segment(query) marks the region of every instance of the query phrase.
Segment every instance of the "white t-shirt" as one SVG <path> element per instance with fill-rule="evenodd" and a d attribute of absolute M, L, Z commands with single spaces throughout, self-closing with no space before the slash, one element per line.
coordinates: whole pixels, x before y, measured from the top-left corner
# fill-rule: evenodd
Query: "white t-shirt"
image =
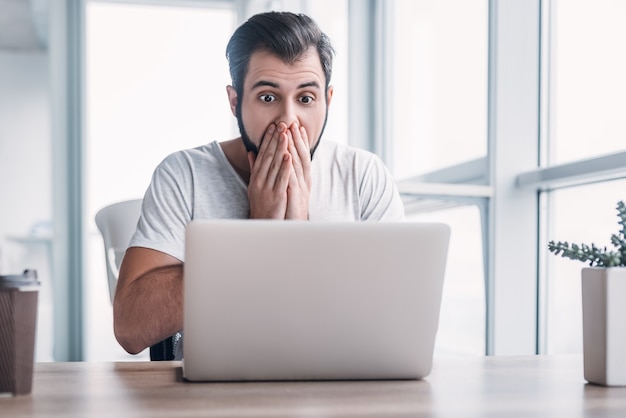
<path fill-rule="evenodd" d="M 130 242 L 129 247 L 144 247 L 164 252 L 184 262 L 184 245 L 185 227 L 192 219 L 247 219 L 249 212 L 247 186 L 228 161 L 218 141 L 205 145 L 171 154 L 157 167 L 143 201 L 143 207 L 137 230 Z M 313 221 L 356 221 L 360 220 L 383 221 L 396 221 L 404 219 L 404 209 L 395 182 L 381 160 L 373 153 L 328 141 L 322 140 L 311 163 L 312 188 L 310 200 L 309 219 Z"/>

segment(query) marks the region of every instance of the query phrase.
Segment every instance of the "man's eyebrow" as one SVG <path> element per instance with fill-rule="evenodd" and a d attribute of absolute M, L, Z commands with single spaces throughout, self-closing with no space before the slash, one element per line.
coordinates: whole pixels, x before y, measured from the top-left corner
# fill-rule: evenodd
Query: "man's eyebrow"
<path fill-rule="evenodd" d="M 301 83 L 303 84 L 298 85 L 298 89 L 309 87 L 314 87 L 319 89 L 320 87 L 319 83 L 315 81 L 310 81 L 312 82 Z"/>
<path fill-rule="evenodd" d="M 259 87 L 265 87 L 280 88 L 279 84 L 277 83 L 265 80 L 261 80 L 259 81 L 258 81 L 253 85 L 251 89 L 253 90 Z M 319 83 L 316 81 L 309 81 L 311 82 L 306 82 L 299 85 L 296 87 L 299 89 L 310 87 L 314 87 L 319 89 L 320 87 Z"/>
<path fill-rule="evenodd" d="M 276 83 L 268 81 L 263 80 L 256 82 L 251 89 L 253 90 L 259 87 L 268 87 L 279 88 L 279 85 Z"/>

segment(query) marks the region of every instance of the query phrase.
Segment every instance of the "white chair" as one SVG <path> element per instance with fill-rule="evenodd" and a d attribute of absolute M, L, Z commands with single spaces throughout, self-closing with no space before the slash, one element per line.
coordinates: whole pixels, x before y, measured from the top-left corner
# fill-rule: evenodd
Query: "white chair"
<path fill-rule="evenodd" d="M 113 302 L 120 267 L 122 260 L 131 238 L 137 226 L 141 210 L 142 199 L 136 199 L 114 203 L 99 210 L 95 217 L 96 224 L 103 238 L 104 244 L 107 274 L 111 303 Z"/>
<path fill-rule="evenodd" d="M 105 207 L 98 211 L 95 217 L 96 224 L 103 238 L 105 251 L 105 257 L 110 297 L 112 304 L 114 298 L 119 272 L 119 268 L 131 238 L 137 226 L 141 211 L 142 199 L 137 199 L 115 203 Z M 176 346 L 181 337 L 180 332 L 161 341 L 150 347 L 150 359 L 154 361 L 173 360 L 176 350 Z"/>

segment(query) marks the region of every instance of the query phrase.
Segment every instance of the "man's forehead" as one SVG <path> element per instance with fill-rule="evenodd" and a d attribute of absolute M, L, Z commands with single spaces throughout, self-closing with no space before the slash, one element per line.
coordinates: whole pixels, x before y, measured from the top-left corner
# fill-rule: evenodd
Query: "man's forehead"
<path fill-rule="evenodd" d="M 253 53 L 250 59 L 247 73 L 244 82 L 247 89 L 253 88 L 260 84 L 274 84 L 279 87 L 284 84 L 296 83 L 298 85 L 323 86 L 324 74 L 317 50 L 313 46 L 292 63 L 286 63 L 278 56 L 268 51 L 264 50 L 257 51 Z"/>

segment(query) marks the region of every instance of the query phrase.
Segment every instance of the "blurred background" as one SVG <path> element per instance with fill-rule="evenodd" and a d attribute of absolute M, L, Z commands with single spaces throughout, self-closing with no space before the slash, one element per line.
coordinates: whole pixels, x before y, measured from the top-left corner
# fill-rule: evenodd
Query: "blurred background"
<path fill-rule="evenodd" d="M 118 346 L 113 334 L 102 239 L 93 220 L 97 210 L 111 203 L 142 197 L 154 168 L 169 152 L 238 136 L 236 122 L 229 111 L 225 86 L 230 84 L 224 47 L 235 28 L 255 12 L 285 10 L 310 14 L 330 37 L 337 52 L 331 81 L 335 89 L 325 138 L 369 149 L 382 157 L 397 180 L 406 205 L 408 221 L 444 221 L 453 229 L 435 354 L 482 355 L 582 352 L 580 270 L 585 265 L 546 254 L 549 239 L 610 245 L 610 234 L 617 231 L 616 202 L 626 197 L 626 55 L 621 52 L 626 34 L 626 2 L 615 0 L 193 0 L 0 0 L 0 274 L 12 274 L 36 267 L 41 279 L 36 361 L 73 361 L 146 360 L 147 352 L 131 357 Z"/>

